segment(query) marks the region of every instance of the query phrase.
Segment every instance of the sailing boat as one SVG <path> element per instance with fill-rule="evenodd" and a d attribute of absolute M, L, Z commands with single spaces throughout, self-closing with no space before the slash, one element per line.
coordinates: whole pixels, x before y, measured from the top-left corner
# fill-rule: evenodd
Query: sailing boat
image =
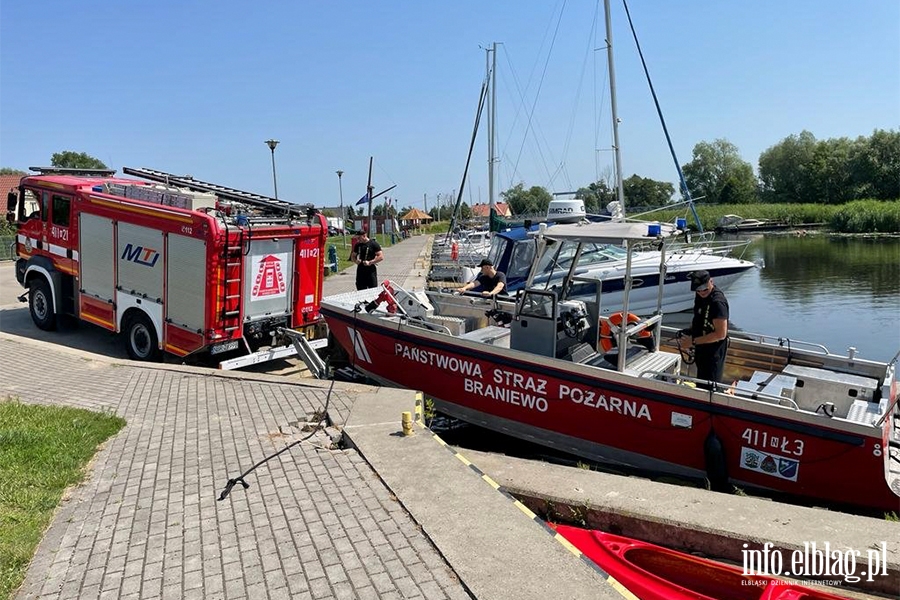
<path fill-rule="evenodd" d="M 486 49 L 486 71 L 479 98 L 478 107 L 465 168 L 447 234 L 436 241 L 432 253 L 432 263 L 428 279 L 432 282 L 465 282 L 473 280 L 479 271 L 477 264 L 487 255 L 491 248 L 491 233 L 497 229 L 491 227 L 486 231 L 458 231 L 456 225 L 468 176 L 468 171 L 486 102 L 491 101 L 492 107 L 488 114 L 489 148 L 489 223 L 493 224 L 498 221 L 494 192 L 494 122 L 495 100 L 494 93 L 497 43 Z"/>
<path fill-rule="evenodd" d="M 896 364 L 900 353 L 889 363 L 832 354 L 820 345 L 748 334 L 746 339 L 731 339 L 724 369 L 727 383 L 698 380 L 677 348 L 676 330 L 662 326 L 662 292 L 652 317 L 619 323 L 605 316 L 603 292 L 588 300 L 569 296 L 572 284 L 590 279 L 575 272 L 581 253 L 591 245 L 612 244 L 626 249 L 622 310 L 630 312 L 637 247 L 651 243 L 659 247 L 657 275 L 665 280 L 667 246 L 679 233 L 674 225 L 618 222 L 541 225 L 533 235 L 538 261 L 554 254 L 563 242 L 574 245 L 573 260 L 561 284 L 554 291 L 533 285 L 533 276 L 514 300 L 476 298 L 438 292 L 408 291 L 388 281 L 379 288 L 324 297 L 320 309 L 336 342 L 347 352 L 356 368 L 382 384 L 419 390 L 434 400 L 436 410 L 477 425 L 593 460 L 710 481 L 715 490 L 729 485 L 768 490 L 831 504 L 894 512 L 900 504 L 900 457 L 897 453 L 900 425 Z M 600 332 L 612 330 L 613 348 Z M 606 0 L 607 32 L 610 28 L 609 6 Z"/>
<path fill-rule="evenodd" d="M 625 287 L 626 253 L 623 248 L 609 244 L 592 245 L 581 252 L 576 263 L 572 263 L 575 245 L 561 243 L 556 254 L 536 263 L 535 239 L 530 235 L 536 227 L 494 228 L 500 220 L 496 215 L 494 195 L 495 133 L 494 129 L 496 104 L 496 43 L 493 47 L 493 66 L 488 66 L 490 102 L 488 143 L 489 149 L 488 168 L 491 230 L 495 232 L 486 257 L 507 277 L 505 292 L 511 295 L 521 290 L 533 274 L 533 284 L 550 289 L 560 285 L 570 266 L 574 265 L 576 275 L 591 280 L 575 282 L 570 297 L 590 300 L 599 287 L 604 296 L 603 314 L 607 316 L 622 311 L 623 291 Z M 637 251 L 633 257 L 631 312 L 641 316 L 650 315 L 656 310 L 657 297 L 662 286 L 663 312 L 678 312 L 688 310 L 693 306 L 694 294 L 690 288 L 690 273 L 702 270 L 709 272 L 719 288 L 725 290 L 742 275 L 758 267 L 755 263 L 732 256 L 739 247 L 746 247 L 749 241 L 717 242 L 704 239 L 700 244 L 681 244 L 670 251 L 662 274 L 656 269 L 659 257 L 657 250 Z M 610 89 L 617 204 L 612 220 L 624 220 L 625 200 L 615 76 L 610 23 L 607 19 L 607 54 Z M 570 214 L 585 215 L 583 201 L 578 208 L 571 200 L 553 200 L 548 208 L 548 223 L 571 222 Z M 690 196 L 676 160 L 683 193 L 690 200 Z M 679 227 L 686 230 L 686 223 L 679 219 Z"/>

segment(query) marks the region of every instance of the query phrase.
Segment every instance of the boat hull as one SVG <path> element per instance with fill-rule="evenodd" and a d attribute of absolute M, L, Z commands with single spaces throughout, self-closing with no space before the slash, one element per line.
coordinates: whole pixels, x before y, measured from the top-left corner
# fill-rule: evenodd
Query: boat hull
<path fill-rule="evenodd" d="M 886 438 L 882 428 L 850 424 L 840 429 L 829 420 L 774 404 L 752 403 L 721 393 L 710 393 L 700 389 L 520 351 L 411 326 L 399 319 L 361 313 L 323 300 L 322 311 L 337 342 L 346 350 L 354 367 L 389 385 L 419 390 L 436 400 L 442 411 L 487 428 L 592 459 L 684 476 L 726 479 L 737 486 L 767 489 L 826 502 L 897 511 L 900 501 L 886 483 Z M 834 485 L 836 473 L 842 473 L 847 485 Z"/>

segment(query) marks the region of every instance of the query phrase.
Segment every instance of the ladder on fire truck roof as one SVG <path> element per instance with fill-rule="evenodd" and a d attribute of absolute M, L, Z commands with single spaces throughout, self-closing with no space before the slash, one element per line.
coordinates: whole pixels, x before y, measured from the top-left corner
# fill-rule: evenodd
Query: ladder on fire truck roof
<path fill-rule="evenodd" d="M 179 176 L 151 169 L 123 167 L 123 173 L 152 181 L 189 189 L 193 191 L 213 193 L 221 199 L 242 202 L 256 207 L 291 215 L 308 216 L 312 205 L 301 205 L 223 186 L 197 180 L 189 175 Z"/>
<path fill-rule="evenodd" d="M 71 168 L 48 166 L 50 167 L 37 167 L 33 166 L 28 169 L 42 175 L 62 175 L 85 176 L 108 177 L 114 175 L 116 171 L 115 169 L 83 168 Z"/>

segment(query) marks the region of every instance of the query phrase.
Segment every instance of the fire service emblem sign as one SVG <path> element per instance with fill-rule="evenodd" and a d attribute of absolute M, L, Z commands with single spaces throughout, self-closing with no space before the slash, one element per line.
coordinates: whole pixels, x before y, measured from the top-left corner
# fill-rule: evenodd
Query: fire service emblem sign
<path fill-rule="evenodd" d="M 286 296 L 286 285 L 282 266 L 286 263 L 287 254 L 269 254 L 267 255 L 253 257 L 253 280 L 251 294 L 251 300 L 279 298 Z"/>

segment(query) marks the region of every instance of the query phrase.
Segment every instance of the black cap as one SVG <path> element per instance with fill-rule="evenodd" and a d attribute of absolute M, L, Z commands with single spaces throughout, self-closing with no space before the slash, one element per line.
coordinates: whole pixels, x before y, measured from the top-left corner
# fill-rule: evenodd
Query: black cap
<path fill-rule="evenodd" d="M 691 272 L 689 275 L 691 279 L 691 285 L 690 287 L 691 291 L 696 291 L 700 287 L 704 285 L 709 282 L 710 278 L 708 271 L 703 270 L 699 271 Z"/>
<path fill-rule="evenodd" d="M 491 260 L 487 259 L 483 259 L 479 264 L 478 266 L 480 267 L 489 266 L 493 266 L 493 264 Z"/>

